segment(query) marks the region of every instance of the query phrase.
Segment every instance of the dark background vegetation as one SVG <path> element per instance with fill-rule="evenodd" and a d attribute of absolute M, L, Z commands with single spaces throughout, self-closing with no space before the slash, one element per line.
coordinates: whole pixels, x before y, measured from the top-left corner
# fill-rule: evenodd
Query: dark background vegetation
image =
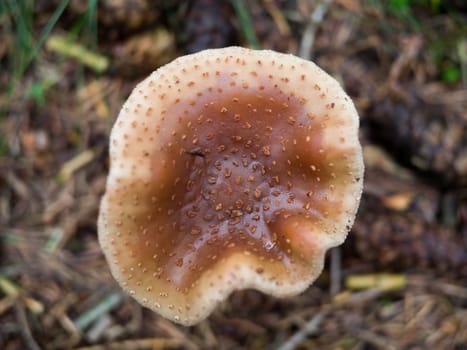
<path fill-rule="evenodd" d="M 467 349 L 467 2 L 462 0 L 315 0 L 192 1 L 106 0 L 2 0 L 0 8 L 0 349 L 303 349 Z M 111 277 L 96 239 L 96 219 L 108 169 L 107 146 L 110 129 L 122 104 L 136 83 L 157 67 L 182 54 L 229 45 L 269 48 L 312 59 L 341 82 L 359 109 L 366 168 L 364 195 L 355 226 L 345 244 L 328 254 L 326 270 L 314 286 L 298 297 L 279 300 L 254 291 L 236 292 L 203 323 L 189 328 L 174 325 L 140 306 L 124 294 Z"/>

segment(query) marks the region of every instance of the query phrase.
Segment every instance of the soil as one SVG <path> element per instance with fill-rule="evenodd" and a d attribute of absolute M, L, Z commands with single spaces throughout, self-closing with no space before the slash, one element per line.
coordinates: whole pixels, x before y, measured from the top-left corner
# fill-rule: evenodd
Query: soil
<path fill-rule="evenodd" d="M 99 2 L 97 12 L 90 1 L 36 1 L 7 2 L 0 7 L 0 349 L 34 349 L 379 349 L 467 349 L 467 7 L 463 1 L 398 1 L 348 0 L 296 1 L 266 0 L 220 2 L 212 0 L 172 1 L 127 0 Z M 366 168 L 364 191 L 356 223 L 344 244 L 328 253 L 325 270 L 317 282 L 298 297 L 277 299 L 252 290 L 234 292 L 207 320 L 193 327 L 178 326 L 145 309 L 123 292 L 111 276 L 97 240 L 96 221 L 108 169 L 108 144 L 110 129 L 122 105 L 136 83 L 158 67 L 183 54 L 232 45 L 273 49 L 310 58 L 341 82 L 354 101 L 361 117 L 361 136 Z M 81 49 L 76 56 L 52 47 L 52 38 L 70 34 Z M 64 11 L 47 31 L 56 10 L 65 3 Z"/>

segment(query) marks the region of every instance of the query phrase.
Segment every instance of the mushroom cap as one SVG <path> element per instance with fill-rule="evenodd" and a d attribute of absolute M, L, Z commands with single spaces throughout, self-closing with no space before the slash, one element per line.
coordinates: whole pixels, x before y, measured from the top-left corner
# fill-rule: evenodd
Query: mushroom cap
<path fill-rule="evenodd" d="M 207 317 L 217 305 L 235 290 L 253 288 L 277 297 L 296 295 L 304 290 L 322 273 L 325 251 L 343 242 L 354 221 L 362 190 L 364 166 L 358 136 L 359 118 L 353 103 L 336 81 L 313 63 L 288 54 L 230 47 L 204 51 L 179 58 L 155 71 L 136 87 L 124 105 L 112 130 L 110 148 L 110 171 L 98 221 L 99 240 L 115 279 L 141 304 L 178 323 L 192 325 Z"/>

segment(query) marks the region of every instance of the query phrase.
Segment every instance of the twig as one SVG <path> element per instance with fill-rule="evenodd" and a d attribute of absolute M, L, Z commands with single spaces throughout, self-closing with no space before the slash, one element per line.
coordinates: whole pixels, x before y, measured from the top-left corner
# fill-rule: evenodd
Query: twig
<path fill-rule="evenodd" d="M 395 274 L 381 273 L 379 274 L 372 274 L 352 275 L 347 277 L 345 283 L 347 289 L 355 290 L 362 289 L 377 288 L 388 291 L 401 290 L 405 288 L 407 284 L 407 279 L 405 275 L 401 274 Z"/>
<path fill-rule="evenodd" d="M 2 176 L 7 184 L 11 187 L 16 194 L 23 199 L 27 200 L 31 198 L 31 194 L 30 193 L 27 185 L 17 177 L 15 175 L 13 172 L 8 171 L 5 175 Z"/>
<path fill-rule="evenodd" d="M 315 38 L 316 32 L 319 26 L 322 22 L 327 11 L 333 0 L 320 0 L 314 10 L 310 15 L 300 43 L 299 56 L 305 59 L 310 59 L 312 55 L 311 54 Z"/>
<path fill-rule="evenodd" d="M 277 348 L 277 350 L 292 350 L 296 348 L 306 337 L 317 332 L 319 326 L 322 322 L 327 313 L 327 312 L 323 311 L 316 315 L 310 320 L 296 333 L 291 337 L 284 343 Z"/>
<path fill-rule="evenodd" d="M 15 306 L 16 317 L 20 328 L 21 334 L 26 344 L 26 348 L 32 350 L 41 350 L 40 346 L 37 343 L 33 337 L 31 330 L 29 326 L 23 304 L 18 302 Z"/>
<path fill-rule="evenodd" d="M 13 282 L 7 278 L 6 277 L 0 276 L 0 289 L 3 293 L 7 295 L 7 296 L 16 297 L 20 294 L 21 288 Z"/>
<path fill-rule="evenodd" d="M 17 301 L 17 297 L 15 296 L 7 296 L 1 299 L 0 300 L 0 316 L 10 308 L 14 306 Z"/>
<path fill-rule="evenodd" d="M 335 310 L 344 306 L 351 306 L 355 307 L 360 305 L 363 303 L 367 303 L 379 297 L 386 292 L 383 290 L 374 288 L 372 289 L 368 289 L 360 292 L 349 294 L 351 293 L 342 293 L 335 298 L 332 302 L 333 303 L 322 306 L 322 311 L 317 314 L 310 320 L 296 333 L 276 349 L 279 350 L 290 350 L 296 347 L 308 336 L 317 332 L 320 324 L 327 315 Z M 287 320 L 291 321 L 292 317 Z"/>
<path fill-rule="evenodd" d="M 190 340 L 189 337 L 176 326 L 171 322 L 163 318 L 159 318 L 157 324 L 157 329 L 163 332 L 175 340 L 181 341 L 184 349 L 191 350 L 195 350 L 199 349 L 199 346 Z"/>
<path fill-rule="evenodd" d="M 109 64 L 109 60 L 104 56 L 98 53 L 89 50 L 84 46 L 74 42 L 70 41 L 70 39 L 64 36 L 56 35 L 51 35 L 47 41 L 46 44 L 47 49 L 56 53 L 69 57 L 76 59 L 81 63 L 91 68 L 99 73 L 104 72 L 108 68 Z"/>
<path fill-rule="evenodd" d="M 287 36 L 287 37 L 291 35 L 291 30 L 287 22 L 282 13 L 273 0 L 263 0 L 264 5 L 266 9 L 276 24 L 281 34 L 282 35 Z"/>
<path fill-rule="evenodd" d="M 378 335 L 370 331 L 361 329 L 355 332 L 357 337 L 375 346 L 379 349 L 386 350 L 396 350 L 400 348 L 398 347 L 393 344 L 386 338 Z"/>
<path fill-rule="evenodd" d="M 181 348 L 185 345 L 182 339 L 174 339 L 155 338 L 151 339 L 142 339 L 130 340 L 115 342 L 103 345 L 89 346 L 77 348 L 74 350 L 141 350 L 145 349 L 152 350 L 164 349 Z"/>
<path fill-rule="evenodd" d="M 64 163 L 57 177 L 61 181 L 66 182 L 72 175 L 72 174 L 90 162 L 95 158 L 96 154 L 93 150 L 89 149 L 80 153 L 73 158 Z"/>
<path fill-rule="evenodd" d="M 219 347 L 219 343 L 212 329 L 209 321 L 207 320 L 203 320 L 198 326 L 198 328 L 203 337 L 204 343 L 206 347 L 214 349 Z"/>
<path fill-rule="evenodd" d="M 333 308 L 339 308 L 345 305 L 351 306 L 355 307 L 369 302 L 373 300 L 378 298 L 388 292 L 378 288 L 367 289 L 359 292 L 353 293 L 347 293 L 345 292 L 337 295 L 332 304 Z"/>

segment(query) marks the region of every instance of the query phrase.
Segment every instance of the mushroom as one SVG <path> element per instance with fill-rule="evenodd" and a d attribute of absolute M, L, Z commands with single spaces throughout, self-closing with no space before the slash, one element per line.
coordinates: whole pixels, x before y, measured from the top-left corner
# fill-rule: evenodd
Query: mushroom
<path fill-rule="evenodd" d="M 230 47 L 204 51 L 179 58 L 155 71 L 136 87 L 124 105 L 112 130 L 110 148 L 110 171 L 98 221 L 99 240 L 115 279 L 141 304 L 180 324 L 192 325 L 207 317 L 215 307 L 235 290 L 253 288 L 278 297 L 297 295 L 304 290 L 322 273 L 325 251 L 343 242 L 354 221 L 362 190 L 363 164 L 358 135 L 358 115 L 352 102 L 337 82 L 313 63 L 288 54 Z"/>

